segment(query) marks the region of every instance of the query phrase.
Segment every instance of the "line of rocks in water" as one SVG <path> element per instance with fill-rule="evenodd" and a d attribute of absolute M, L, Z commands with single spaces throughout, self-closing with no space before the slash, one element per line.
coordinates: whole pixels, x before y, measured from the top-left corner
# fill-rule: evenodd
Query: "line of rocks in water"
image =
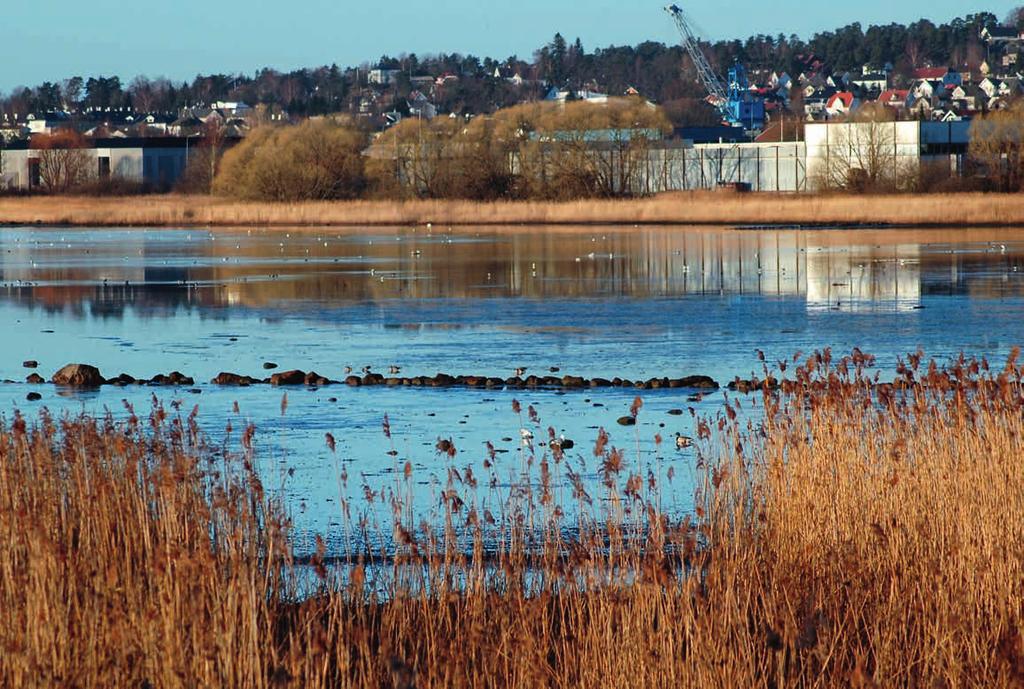
<path fill-rule="evenodd" d="M 220 386 L 252 386 L 256 385 L 321 387 L 331 385 L 346 385 L 352 387 L 419 387 L 442 388 L 456 387 L 490 389 L 539 389 L 629 388 L 649 390 L 664 389 L 718 390 L 719 385 L 714 379 L 704 375 L 694 375 L 678 378 L 661 377 L 639 380 L 616 377 L 612 378 L 589 378 L 568 375 L 558 376 L 516 376 L 505 378 L 478 375 L 458 376 L 442 373 L 430 376 L 399 377 L 367 372 L 362 375 L 349 375 L 341 380 L 333 380 L 314 371 L 307 372 L 297 369 L 274 373 L 268 377 L 261 378 L 229 372 L 220 372 L 210 383 Z M 112 378 L 105 378 L 96 367 L 86 364 L 69 364 L 55 373 L 48 382 L 64 387 L 85 387 L 143 385 L 191 386 L 195 384 L 194 379 L 177 371 L 148 378 L 136 378 L 124 373 Z M 26 379 L 27 383 L 42 384 L 47 382 L 40 374 L 32 373 Z"/>

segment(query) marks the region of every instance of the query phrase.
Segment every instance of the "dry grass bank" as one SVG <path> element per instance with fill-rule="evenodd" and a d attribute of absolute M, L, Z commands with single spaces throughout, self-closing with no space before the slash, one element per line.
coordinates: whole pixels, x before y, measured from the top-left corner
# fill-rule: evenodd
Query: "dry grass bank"
<path fill-rule="evenodd" d="M 192 419 L 170 418 L 158 408 L 148 420 L 4 421 L 0 437 L 0 685 L 99 687 L 637 687 L 1012 687 L 1024 681 L 1024 492 L 1021 370 L 1014 362 L 992 375 L 969 363 L 945 373 L 909 365 L 896 388 L 871 386 L 861 358 L 838 362 L 817 354 L 795 371 L 795 392 L 760 396 L 770 421 L 756 433 L 729 407 L 716 424 L 700 426 L 701 461 L 690 467 L 700 482 L 695 519 L 676 519 L 658 509 L 667 474 L 660 460 L 610 448 L 606 436 L 569 458 L 538 443 L 521 457 L 491 455 L 479 476 L 467 471 L 457 447 L 439 441 L 440 493 L 423 512 L 410 504 L 412 472 L 400 466 L 382 490 L 366 487 L 366 500 L 389 506 L 395 523 L 377 530 L 355 504 L 343 504 L 347 532 L 396 546 L 370 546 L 340 576 L 317 559 L 305 570 L 294 568 L 286 547 L 287 522 L 254 473 L 249 431 L 243 432 L 236 456 L 211 455 Z M 522 422 L 544 437 L 531 409 Z M 300 600 L 299 588 L 313 582 L 316 595 Z M 597 489 L 580 479 L 588 472 L 600 478 Z M 508 488 L 504 477 L 524 475 Z"/>
<path fill-rule="evenodd" d="M 117 198 L 57 197 L 0 197 L 0 223 L 116 226 L 247 225 L 257 226 L 402 225 L 433 223 L 440 225 L 587 224 L 683 224 L 732 225 L 736 224 L 837 225 L 876 224 L 912 226 L 1024 226 L 1024 196 L 972 194 L 857 196 L 738 194 L 702 192 L 664 194 L 650 199 L 555 202 L 369 201 L 282 203 L 238 202 L 215 197 L 171 195 Z"/>

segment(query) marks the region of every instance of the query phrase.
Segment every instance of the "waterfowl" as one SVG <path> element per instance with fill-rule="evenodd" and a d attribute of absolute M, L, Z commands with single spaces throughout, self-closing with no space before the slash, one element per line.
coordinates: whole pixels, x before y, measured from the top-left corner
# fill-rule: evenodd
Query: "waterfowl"
<path fill-rule="evenodd" d="M 692 438 L 676 433 L 675 436 L 675 442 L 677 450 L 682 450 L 692 446 L 693 443 Z"/>

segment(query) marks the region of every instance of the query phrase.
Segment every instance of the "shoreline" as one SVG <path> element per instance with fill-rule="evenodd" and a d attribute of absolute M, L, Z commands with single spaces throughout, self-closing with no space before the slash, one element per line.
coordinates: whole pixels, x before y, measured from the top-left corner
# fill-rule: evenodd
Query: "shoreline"
<path fill-rule="evenodd" d="M 675 192 L 648 198 L 559 202 L 513 201 L 485 202 L 441 200 L 308 202 L 294 203 L 243 202 L 209 196 L 161 195 L 126 197 L 80 197 L 68 196 L 0 197 L 0 226 L 109 227 L 230 227 L 247 226 L 269 228 L 441 226 L 452 227 L 507 227 L 680 226 L 734 227 L 741 230 L 786 229 L 1009 228 L 1024 225 L 1024 195 L 975 193 L 920 195 L 817 195 L 739 194 L 724 192 Z"/>

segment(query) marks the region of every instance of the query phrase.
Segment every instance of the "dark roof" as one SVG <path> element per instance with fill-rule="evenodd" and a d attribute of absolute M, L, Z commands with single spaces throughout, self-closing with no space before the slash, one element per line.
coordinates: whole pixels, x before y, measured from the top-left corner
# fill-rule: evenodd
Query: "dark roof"
<path fill-rule="evenodd" d="M 1020 35 L 1014 27 L 996 26 L 987 28 L 988 35 L 994 38 L 1016 38 Z"/>
<path fill-rule="evenodd" d="M 119 149 L 132 148 L 155 149 L 183 149 L 187 146 L 194 146 L 201 141 L 201 137 L 101 137 L 85 139 L 91 148 L 106 148 Z M 30 140 L 22 140 L 13 143 L 7 148 L 10 150 L 32 150 Z M 230 138 L 224 144 L 230 145 L 236 142 Z"/>
<path fill-rule="evenodd" d="M 674 131 L 674 136 L 681 139 L 692 141 L 696 144 L 705 143 L 717 143 L 721 141 L 731 143 L 749 141 L 742 127 L 733 127 L 723 126 L 711 127 L 677 127 Z"/>

